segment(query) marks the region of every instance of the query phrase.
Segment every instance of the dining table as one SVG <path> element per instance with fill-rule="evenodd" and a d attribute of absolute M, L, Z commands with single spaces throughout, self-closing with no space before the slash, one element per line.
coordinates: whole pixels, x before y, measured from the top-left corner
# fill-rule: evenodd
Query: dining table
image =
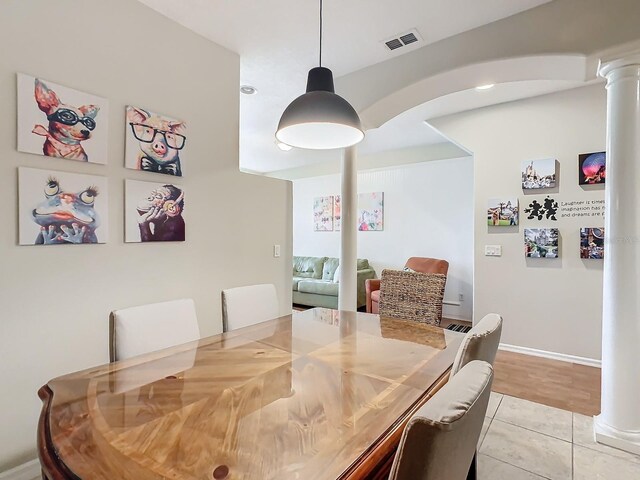
<path fill-rule="evenodd" d="M 137 480 L 166 479 L 272 479 L 287 480 L 387 478 L 403 429 L 410 417 L 445 384 L 464 334 L 423 323 L 365 313 L 315 308 L 176 346 L 52 379 L 37 392 L 43 402 L 38 428 L 38 450 L 44 480 L 74 479 Z"/>

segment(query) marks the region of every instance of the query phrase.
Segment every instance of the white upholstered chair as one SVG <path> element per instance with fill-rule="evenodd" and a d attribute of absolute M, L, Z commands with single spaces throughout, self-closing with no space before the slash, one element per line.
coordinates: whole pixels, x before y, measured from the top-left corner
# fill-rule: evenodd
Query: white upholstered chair
<path fill-rule="evenodd" d="M 475 360 L 481 360 L 490 363 L 492 367 L 496 356 L 500 341 L 503 320 L 501 316 L 495 313 L 491 313 L 482 318 L 465 336 L 454 361 L 450 375 L 454 376 L 468 363 Z M 475 480 L 477 477 L 477 456 L 474 456 L 468 475 L 468 480 Z"/>
<path fill-rule="evenodd" d="M 134 356 L 200 339 L 200 333 L 196 316 L 195 305 L 192 299 L 181 299 L 172 301 L 144 305 L 112 311 L 110 317 L 110 357 L 111 361 L 123 360 Z"/>
<path fill-rule="evenodd" d="M 454 375 L 469 362 L 475 360 L 483 360 L 493 365 L 500 342 L 503 319 L 499 314 L 491 313 L 482 318 L 465 336 L 463 341 L 458 351 L 451 370 L 451 376 Z"/>
<path fill-rule="evenodd" d="M 484 361 L 472 361 L 464 367 L 439 391 L 411 417 L 404 431 L 391 469 L 390 480 L 466 480 L 481 431 L 489 399 L 493 377 L 493 367 Z"/>
<path fill-rule="evenodd" d="M 222 290 L 222 305 L 223 329 L 225 332 L 234 330 L 266 321 L 275 318 L 279 317 L 279 307 L 276 289 L 273 284 L 260 284 Z"/>

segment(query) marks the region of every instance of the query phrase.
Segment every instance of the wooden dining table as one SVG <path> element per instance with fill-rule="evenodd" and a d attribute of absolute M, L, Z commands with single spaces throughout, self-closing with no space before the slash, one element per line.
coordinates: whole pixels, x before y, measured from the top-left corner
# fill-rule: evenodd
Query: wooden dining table
<path fill-rule="evenodd" d="M 62 376 L 50 381 L 38 391 L 43 404 L 38 430 L 38 449 L 44 477 L 52 480 L 65 479 L 145 480 L 156 479 L 297 479 L 302 480 L 383 478 L 388 474 L 403 428 L 411 415 L 445 384 L 463 334 L 428 325 L 370 314 L 316 308 L 152 353 Z"/>

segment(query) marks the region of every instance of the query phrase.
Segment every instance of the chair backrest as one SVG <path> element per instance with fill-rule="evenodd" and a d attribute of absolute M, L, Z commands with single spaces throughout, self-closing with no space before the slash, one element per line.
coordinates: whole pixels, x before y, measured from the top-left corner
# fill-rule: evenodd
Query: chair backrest
<path fill-rule="evenodd" d="M 467 333 L 458 351 L 450 374 L 454 375 L 458 372 L 469 362 L 475 360 L 481 360 L 489 363 L 493 365 L 500 341 L 503 320 L 500 315 L 493 313 L 487 315 Z"/>
<path fill-rule="evenodd" d="M 222 302 L 223 330 L 226 332 L 266 321 L 275 318 L 279 317 L 279 307 L 276 289 L 273 284 L 261 284 L 227 289 L 222 291 Z"/>
<path fill-rule="evenodd" d="M 390 480 L 408 479 L 415 480 L 465 480 L 475 453 L 489 399 L 493 377 L 493 370 L 490 364 L 480 361 L 474 361 L 467 365 L 411 417 L 404 431 L 391 469 Z"/>
<path fill-rule="evenodd" d="M 411 257 L 406 262 L 405 266 L 417 272 L 426 273 L 439 273 L 446 276 L 448 272 L 449 264 L 446 260 L 423 257 Z"/>
<path fill-rule="evenodd" d="M 195 305 L 192 299 L 181 299 L 172 301 L 150 304 L 112 311 L 110 315 L 110 357 L 111 361 L 121 360 L 153 351 L 200 339 L 200 334 L 196 316 Z"/>
<path fill-rule="evenodd" d="M 442 318 L 442 307 L 446 280 L 446 276 L 442 274 L 412 272 L 384 269 L 381 276 L 379 310 L 380 316 L 404 319 L 435 325 L 439 325 Z"/>

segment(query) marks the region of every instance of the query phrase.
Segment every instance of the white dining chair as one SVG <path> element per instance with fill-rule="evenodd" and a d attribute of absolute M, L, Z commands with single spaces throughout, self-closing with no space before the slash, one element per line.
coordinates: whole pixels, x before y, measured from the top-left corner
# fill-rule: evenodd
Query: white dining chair
<path fill-rule="evenodd" d="M 489 400 L 493 376 L 493 369 L 489 363 L 477 360 L 467 364 L 411 417 L 403 432 L 389 476 L 389 480 L 466 480 L 481 431 Z"/>
<path fill-rule="evenodd" d="M 275 318 L 279 317 L 279 306 L 276 289 L 273 284 L 260 284 L 226 289 L 222 291 L 222 305 L 223 331 L 227 332 L 266 321 Z"/>
<path fill-rule="evenodd" d="M 501 316 L 495 313 L 491 313 L 484 316 L 465 336 L 462 343 L 459 348 L 453 364 L 450 375 L 452 377 L 462 370 L 467 363 L 478 360 L 487 362 L 493 366 L 500 342 L 503 320 Z M 473 480 L 477 479 L 477 454 L 475 454 L 468 475 L 468 480 Z"/>
<path fill-rule="evenodd" d="M 194 301 L 190 298 L 144 305 L 112 311 L 110 315 L 110 361 L 116 361 L 200 339 L 200 333 L 198 325 Z"/>
<path fill-rule="evenodd" d="M 484 316 L 470 331 L 466 333 L 462 343 L 459 348 L 451 370 L 451 377 L 459 371 L 469 362 L 475 360 L 483 360 L 493 365 L 500 342 L 503 320 L 501 316 L 495 313 L 491 313 Z"/>

